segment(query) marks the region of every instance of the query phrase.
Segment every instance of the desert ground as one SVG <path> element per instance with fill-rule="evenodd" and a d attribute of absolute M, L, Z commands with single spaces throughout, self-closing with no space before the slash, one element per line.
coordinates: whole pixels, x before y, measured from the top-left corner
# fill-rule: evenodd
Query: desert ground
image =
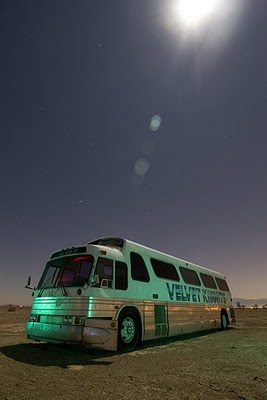
<path fill-rule="evenodd" d="M 250 310 L 252 309 L 236 310 L 237 323 L 235 327 L 228 330 L 180 337 L 169 340 L 151 342 L 129 353 L 116 353 L 87 349 L 80 346 L 60 346 L 29 341 L 25 335 L 25 325 L 30 309 L 25 307 L 12 312 L 6 307 L 0 307 L 0 400 L 27 399 L 107 399 L 111 400 L 136 399 L 166 399 L 241 400 L 267 400 L 267 309 Z"/>

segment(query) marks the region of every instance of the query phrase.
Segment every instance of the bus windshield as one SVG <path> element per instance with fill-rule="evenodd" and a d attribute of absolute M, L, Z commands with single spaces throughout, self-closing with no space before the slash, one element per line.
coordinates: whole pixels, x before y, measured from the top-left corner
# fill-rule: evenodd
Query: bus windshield
<path fill-rule="evenodd" d="M 38 285 L 38 288 L 46 288 L 68 286 L 82 286 L 88 282 L 92 268 L 93 263 L 94 259 L 92 255 L 87 255 L 79 256 L 75 255 L 70 257 L 64 257 L 49 261 L 47 264 L 41 279 Z"/>

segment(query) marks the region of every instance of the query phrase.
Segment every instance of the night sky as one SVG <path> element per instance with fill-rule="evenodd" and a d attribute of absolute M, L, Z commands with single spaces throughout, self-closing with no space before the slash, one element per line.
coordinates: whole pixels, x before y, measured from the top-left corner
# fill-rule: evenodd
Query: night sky
<path fill-rule="evenodd" d="M 224 0 L 219 9 L 195 24 L 185 23 L 179 12 L 179 0 L 105 0 L 9 1 L 2 0 L 0 4 L 0 111 L 1 165 L 0 232 L 1 239 L 0 266 L 0 304 L 11 303 L 31 304 L 31 291 L 24 289 L 28 276 L 32 275 L 32 283 L 37 284 L 47 259 L 53 251 L 86 242 L 102 236 L 118 235 L 221 272 L 226 275 L 234 297 L 256 298 L 267 297 L 267 88 L 267 0 Z"/>

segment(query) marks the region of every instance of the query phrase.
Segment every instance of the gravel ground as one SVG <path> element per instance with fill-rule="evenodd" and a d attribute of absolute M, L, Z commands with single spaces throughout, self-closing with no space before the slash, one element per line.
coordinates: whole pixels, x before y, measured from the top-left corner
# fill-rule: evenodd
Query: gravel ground
<path fill-rule="evenodd" d="M 87 349 L 77 346 L 62 347 L 49 344 L 32 342 L 25 337 L 24 327 L 30 308 L 19 309 L 9 313 L 7 307 L 0 307 L 0 400 L 27 399 L 91 399 L 89 398 L 116 400 L 130 399 L 221 400 L 231 399 L 258 400 L 267 400 L 267 310 L 236 310 L 237 326 L 224 332 L 219 331 L 198 335 L 186 336 L 170 340 L 151 342 L 129 353 L 114 353 Z"/>

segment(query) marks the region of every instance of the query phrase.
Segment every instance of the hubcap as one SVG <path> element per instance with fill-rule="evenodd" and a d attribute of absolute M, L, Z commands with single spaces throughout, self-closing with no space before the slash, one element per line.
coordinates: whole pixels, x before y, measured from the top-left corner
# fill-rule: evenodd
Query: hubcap
<path fill-rule="evenodd" d="M 122 340 L 126 343 L 130 343 L 133 339 L 135 335 L 135 324 L 133 319 L 129 317 L 128 317 L 124 319 L 121 325 L 121 327 L 120 332 Z"/>

